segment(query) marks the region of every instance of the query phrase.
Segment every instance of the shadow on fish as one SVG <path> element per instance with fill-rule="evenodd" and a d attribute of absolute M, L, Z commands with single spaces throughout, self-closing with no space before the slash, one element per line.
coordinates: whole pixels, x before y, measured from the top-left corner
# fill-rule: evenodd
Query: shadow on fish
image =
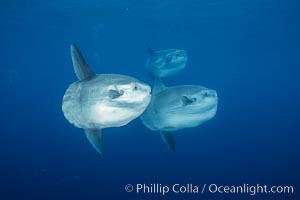
<path fill-rule="evenodd" d="M 76 127 L 84 129 L 85 134 L 92 145 L 101 155 L 103 152 L 102 129 L 107 128 L 124 126 L 142 114 L 150 102 L 151 96 L 151 88 L 146 84 L 132 77 L 116 74 L 95 74 L 88 65 L 78 48 L 72 44 L 71 47 L 71 55 L 74 68 L 76 75 L 79 80 L 71 84 L 66 91 L 64 97 L 63 96 L 62 108 L 65 118 Z"/>

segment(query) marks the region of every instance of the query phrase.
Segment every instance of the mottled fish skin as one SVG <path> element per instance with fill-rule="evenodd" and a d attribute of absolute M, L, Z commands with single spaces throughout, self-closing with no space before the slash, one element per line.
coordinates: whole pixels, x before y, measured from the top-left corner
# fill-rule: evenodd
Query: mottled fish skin
<path fill-rule="evenodd" d="M 146 69 L 148 70 L 150 76 L 153 80 L 158 79 L 164 81 L 169 78 L 176 75 L 186 67 L 187 59 L 187 54 L 185 50 L 173 49 L 167 49 L 169 50 L 153 51 L 152 50 L 153 54 L 148 58 L 146 65 Z"/>
<path fill-rule="evenodd" d="M 141 82 L 136 79 L 127 76 L 114 74 L 99 74 L 87 80 L 82 81 L 78 81 L 70 85 L 63 98 L 63 102 L 62 109 L 66 118 L 67 118 L 70 123 L 79 128 L 90 129 L 99 129 L 124 126 L 134 119 L 140 116 L 147 106 L 150 100 L 151 95 L 150 94 L 151 90 L 150 87 Z"/>

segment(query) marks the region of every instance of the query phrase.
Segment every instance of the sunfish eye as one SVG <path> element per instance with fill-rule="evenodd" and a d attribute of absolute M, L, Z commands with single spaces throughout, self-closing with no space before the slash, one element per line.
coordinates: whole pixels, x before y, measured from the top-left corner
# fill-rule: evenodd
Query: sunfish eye
<path fill-rule="evenodd" d="M 135 86 L 133 88 L 134 91 L 138 90 L 138 88 L 139 87 Z"/>
<path fill-rule="evenodd" d="M 195 98 L 190 98 L 186 96 L 182 96 L 181 100 L 183 105 L 189 105 L 195 102 L 196 102 L 197 99 Z"/>
<path fill-rule="evenodd" d="M 109 98 L 114 99 L 115 99 L 123 95 L 124 93 L 124 91 L 122 90 L 109 90 L 108 93 Z"/>

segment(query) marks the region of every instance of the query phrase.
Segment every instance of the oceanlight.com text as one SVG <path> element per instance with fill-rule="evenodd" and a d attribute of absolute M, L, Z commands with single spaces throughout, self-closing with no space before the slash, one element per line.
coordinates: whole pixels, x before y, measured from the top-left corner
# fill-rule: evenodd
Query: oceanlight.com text
<path fill-rule="evenodd" d="M 152 183 L 150 184 L 144 183 L 133 184 L 127 184 L 125 187 L 125 191 L 129 193 L 144 194 L 157 194 L 166 195 L 171 193 L 176 194 L 202 194 L 206 193 L 215 194 L 244 194 L 253 196 L 260 194 L 294 194 L 294 186 L 282 186 L 278 185 L 276 186 L 272 186 L 257 184 L 246 184 L 246 183 L 239 185 L 222 185 L 213 183 L 211 184 L 202 184 L 202 185 L 190 183 L 185 184 L 181 184 L 177 183 L 170 185 L 158 183 Z"/>

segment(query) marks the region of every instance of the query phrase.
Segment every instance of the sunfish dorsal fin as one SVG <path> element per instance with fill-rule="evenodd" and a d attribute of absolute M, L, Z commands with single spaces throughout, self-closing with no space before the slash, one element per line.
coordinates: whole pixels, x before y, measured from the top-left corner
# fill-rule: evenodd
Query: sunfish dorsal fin
<path fill-rule="evenodd" d="M 146 44 L 148 51 L 150 55 L 151 56 L 155 54 L 155 51 L 147 44 Z"/>
<path fill-rule="evenodd" d="M 161 79 L 157 78 L 156 78 L 154 83 L 153 92 L 154 94 L 160 92 L 165 89 L 166 89 L 166 86 L 165 86 L 163 81 Z"/>
<path fill-rule="evenodd" d="M 175 150 L 175 145 L 173 137 L 171 132 L 160 132 L 160 134 L 163 140 L 168 147 L 171 152 L 174 152 Z"/>
<path fill-rule="evenodd" d="M 71 55 L 74 68 L 75 73 L 78 79 L 81 80 L 87 79 L 95 75 L 93 71 L 90 68 L 82 55 L 80 51 L 75 44 L 71 44 Z"/>
<path fill-rule="evenodd" d="M 98 152 L 101 154 L 103 154 L 103 147 L 102 134 L 102 130 L 100 129 L 84 129 L 86 136 L 87 137 L 89 141 L 96 150 Z"/>

